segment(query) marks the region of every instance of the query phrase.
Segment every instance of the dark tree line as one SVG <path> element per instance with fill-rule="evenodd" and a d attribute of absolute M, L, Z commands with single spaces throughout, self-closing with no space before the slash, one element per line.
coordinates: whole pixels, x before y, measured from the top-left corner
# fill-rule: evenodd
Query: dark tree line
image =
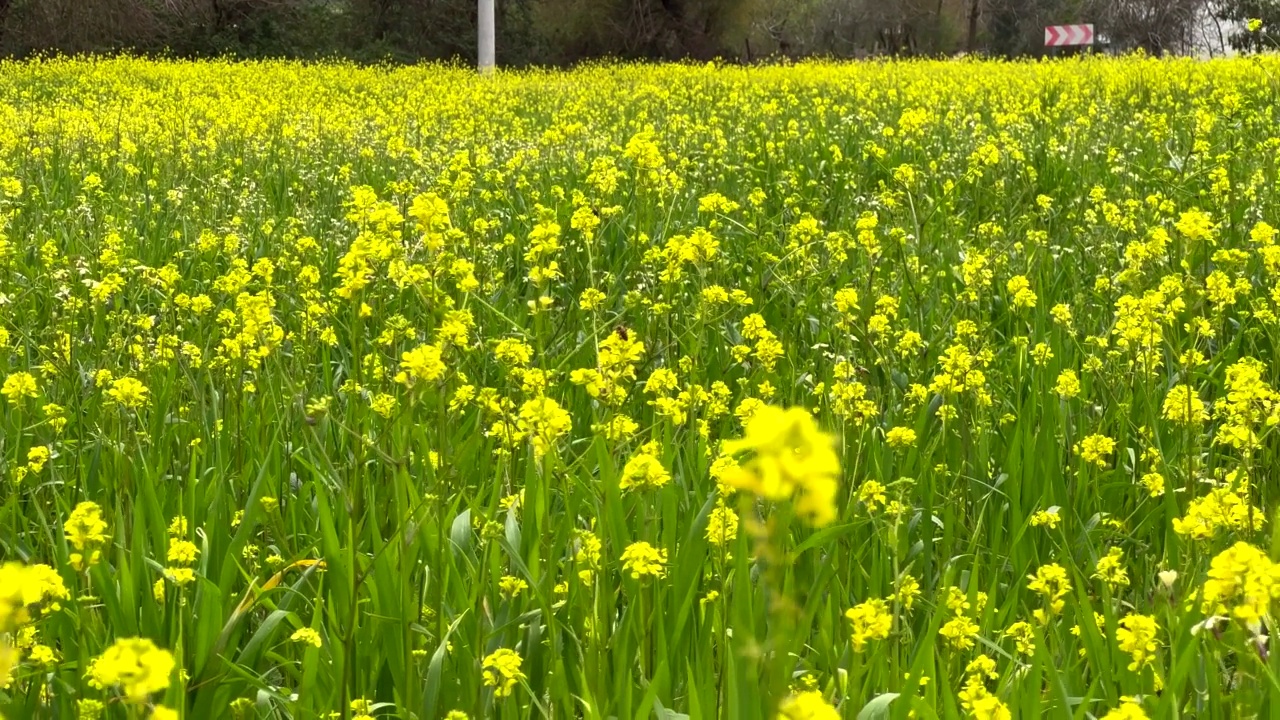
<path fill-rule="evenodd" d="M 563 64 L 604 56 L 640 59 L 720 59 L 750 61 L 777 56 L 943 55 L 964 52 L 1017 56 L 1043 53 L 1044 25 L 1092 21 L 1114 50 L 1142 48 L 1151 53 L 1183 53 L 1217 47 L 1257 50 L 1275 46 L 1266 29 L 1280 26 L 1280 0 L 497 0 L 499 63 L 508 65 Z M 48 52 L 78 53 L 124 50 L 181 56 L 302 57 L 346 57 L 361 61 L 474 58 L 476 11 L 475 0 L 0 0 L 0 55 L 21 57 Z M 1269 23 L 1262 32 L 1250 32 L 1243 27 L 1250 17 Z"/>

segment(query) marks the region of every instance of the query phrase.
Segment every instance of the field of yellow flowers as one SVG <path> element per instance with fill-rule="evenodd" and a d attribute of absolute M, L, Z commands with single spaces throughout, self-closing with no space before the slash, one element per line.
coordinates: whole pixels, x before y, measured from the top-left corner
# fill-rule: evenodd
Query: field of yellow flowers
<path fill-rule="evenodd" d="M 462 68 L 84 59 L 0 64 L 0 715 L 10 719 L 487 718 L 1280 718 L 1280 656 L 1270 646 L 1279 594 L 1280 358 L 1280 58 L 1204 62 L 1139 58 L 1038 63 L 924 62 L 739 67 L 622 65 L 477 76 Z"/>

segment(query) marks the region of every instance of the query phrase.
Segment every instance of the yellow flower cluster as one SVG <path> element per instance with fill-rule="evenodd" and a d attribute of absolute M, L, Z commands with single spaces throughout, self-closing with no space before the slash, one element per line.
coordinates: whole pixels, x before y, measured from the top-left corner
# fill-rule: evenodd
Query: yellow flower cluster
<path fill-rule="evenodd" d="M 0 656 L 4 711 L 63 718 L 442 717 L 748 714 L 792 719 L 900 715 L 1000 718 L 1041 714 L 1250 716 L 1275 694 L 1258 652 L 1275 633 L 1280 574 L 1269 553 L 1280 423 L 1274 350 L 1280 340 L 1280 210 L 1273 83 L 1280 58 L 1194 60 L 1137 56 L 1040 62 L 596 64 L 568 71 L 516 70 L 478 77 L 463 67 L 87 58 L 5 61 L 0 77 Z"/>
<path fill-rule="evenodd" d="M 1066 569 L 1055 563 L 1049 563 L 1038 568 L 1034 574 L 1028 577 L 1028 589 L 1041 595 L 1049 612 L 1054 614 L 1061 612 L 1065 604 L 1065 598 L 1071 590 L 1071 584 Z M 1042 622 L 1046 622 L 1046 616 L 1043 609 L 1038 609 L 1037 616 Z"/>
<path fill-rule="evenodd" d="M 90 663 L 87 675 L 95 686 L 101 688 L 115 687 L 121 692 L 126 702 L 136 704 L 145 703 L 151 695 L 169 687 L 176 664 L 173 654 L 156 646 L 151 640 L 143 638 L 120 638 Z"/>
<path fill-rule="evenodd" d="M 976 602 L 972 602 L 967 594 L 959 588 L 954 586 L 947 589 L 946 606 L 952 617 L 940 626 L 938 633 L 944 638 L 951 649 L 960 652 L 974 648 L 975 639 L 981 629 L 972 616 L 982 612 L 987 600 L 987 594 L 979 591 L 976 595 Z"/>
<path fill-rule="evenodd" d="M 1106 467 L 1109 461 L 1109 457 L 1115 450 L 1115 441 L 1111 438 L 1098 434 L 1093 434 L 1082 439 L 1075 449 L 1084 461 L 1102 468 Z"/>
<path fill-rule="evenodd" d="M 1154 617 L 1140 614 L 1129 614 L 1120 620 L 1120 627 L 1116 632 L 1116 639 L 1120 650 L 1129 654 L 1133 660 L 1128 667 L 1132 671 L 1140 671 L 1144 667 L 1152 664 L 1157 647 L 1157 638 L 1160 628 Z"/>
<path fill-rule="evenodd" d="M 647 542 L 640 541 L 631 544 L 626 547 L 621 556 L 621 561 L 624 569 L 634 579 L 642 579 L 647 577 L 660 578 L 666 574 L 667 551 L 663 549 L 655 548 Z"/>
<path fill-rule="evenodd" d="M 627 461 L 619 481 L 619 486 L 622 490 L 643 489 L 657 489 L 668 483 L 671 478 L 670 473 L 663 466 L 660 460 L 653 455 L 646 452 L 641 452 Z"/>
<path fill-rule="evenodd" d="M 101 514 L 101 508 L 95 503 L 87 501 L 78 504 L 64 522 L 64 531 L 67 541 L 76 549 L 69 558 L 72 565 L 78 572 L 98 563 L 101 557 L 101 547 L 107 540 L 106 531 L 108 527 Z"/>
<path fill-rule="evenodd" d="M 185 517 L 180 516 L 174 518 L 168 529 L 169 538 L 168 549 L 166 555 L 168 566 L 165 571 L 165 576 L 179 586 L 186 586 L 195 580 L 195 571 L 191 566 L 195 564 L 200 551 L 197 545 L 184 537 L 187 532 L 187 521 Z"/>
<path fill-rule="evenodd" d="M 506 697 L 512 695 L 517 684 L 526 677 L 521 668 L 523 660 L 517 652 L 508 648 L 500 648 L 484 658 L 482 662 L 482 675 L 485 686 L 493 687 L 495 696 L 500 697 Z"/>
<path fill-rule="evenodd" d="M 1225 531 L 1244 531 L 1261 529 L 1265 519 L 1261 511 L 1248 503 L 1251 492 L 1248 479 L 1238 472 L 1233 472 L 1226 478 L 1224 486 L 1211 489 L 1208 494 L 1191 500 L 1184 516 L 1174 519 L 1172 526 L 1176 533 L 1195 539 L 1210 539 Z"/>
<path fill-rule="evenodd" d="M 60 600 L 69 599 L 69 593 L 60 576 L 47 565 L 24 565 L 19 563 L 7 562 L 0 565 L 0 688 L 7 686 L 11 671 L 21 658 L 20 649 L 13 646 L 13 637 L 33 621 L 32 611 L 50 612 L 58 609 Z"/>
<path fill-rule="evenodd" d="M 1219 615 L 1228 614 L 1256 631 L 1260 630 L 1264 620 L 1271 617 L 1271 603 L 1280 596 L 1280 565 L 1273 563 L 1263 551 L 1245 542 L 1238 542 L 1213 558 L 1208 574 L 1200 593 L 1201 610 L 1207 615 Z"/>
<path fill-rule="evenodd" d="M 1148 720 L 1149 716 L 1144 710 L 1138 701 L 1131 699 L 1125 699 L 1120 706 L 1107 712 L 1106 714 L 1102 716 L 1102 720 Z"/>
<path fill-rule="evenodd" d="M 1192 388 L 1184 384 L 1172 387 L 1164 400 L 1162 414 L 1164 418 L 1176 424 L 1183 425 L 1196 425 L 1208 419 L 1208 413 L 1203 402 Z"/>
<path fill-rule="evenodd" d="M 29 372 L 22 371 L 8 374 L 0 388 L 0 392 L 11 404 L 18 405 L 28 398 L 36 398 L 39 392 L 35 378 Z"/>
<path fill-rule="evenodd" d="M 962 707 L 968 712 L 969 717 L 980 720 L 1010 720 L 1012 715 L 1007 705 L 996 695 L 990 692 L 986 685 L 987 681 L 998 679 L 994 661 L 985 654 L 980 655 L 968 664 L 965 669 L 966 680 L 963 687 L 958 694 Z"/>
<path fill-rule="evenodd" d="M 783 700 L 778 710 L 777 720 L 837 720 L 841 717 L 839 711 L 829 703 L 818 690 L 807 690 L 798 693 L 794 693 Z"/>
<path fill-rule="evenodd" d="M 831 437 L 819 430 L 811 414 L 801 408 L 784 409 L 766 405 L 756 411 L 746 424 L 744 438 L 724 443 L 723 452 L 730 455 L 749 453 L 751 457 L 726 479 L 729 485 L 772 501 L 793 500 L 796 513 L 812 525 L 821 526 L 829 524 L 836 516 L 835 500 L 840 463 Z"/>
<path fill-rule="evenodd" d="M 852 624 L 852 644 L 855 652 L 863 652 L 869 640 L 879 640 L 887 638 L 893 626 L 893 616 L 884 600 L 872 598 L 846 611 L 845 616 Z"/>

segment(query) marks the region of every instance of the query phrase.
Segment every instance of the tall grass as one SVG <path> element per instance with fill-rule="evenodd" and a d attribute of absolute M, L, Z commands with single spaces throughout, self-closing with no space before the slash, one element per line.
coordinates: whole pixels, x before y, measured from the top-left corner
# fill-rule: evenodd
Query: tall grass
<path fill-rule="evenodd" d="M 1275 59 L 1196 62 L 1133 58 L 1109 61 L 808 64 L 782 67 L 602 66 L 477 78 L 459 68 L 81 60 L 0 64 L 0 375 L 32 374 L 37 391 L 1 399 L 0 559 L 54 567 L 70 596 L 9 629 L 20 659 L 0 700 L 6 718 L 71 718 L 97 699 L 113 719 L 176 710 L 181 718 L 474 717 L 773 717 L 816 699 L 843 718 L 1066 717 L 1280 717 L 1270 607 L 1280 573 L 1261 555 L 1218 555 L 1240 541 L 1267 549 L 1277 485 L 1277 272 L 1277 87 Z M 807 408 L 836 446 L 841 466 L 833 521 L 809 523 L 792 501 L 755 495 L 721 452 L 763 405 Z M 118 639 L 139 636 L 174 654 L 179 670 L 141 705 L 91 682 L 91 661 Z M 98 562 L 76 561 L 66 522 L 81 502 L 97 503 L 107 526 Z M 621 555 L 639 541 L 667 554 L 661 573 L 634 577 Z M 670 480 L 630 489 L 623 470 L 638 454 L 652 455 Z M 846 611 L 859 606 L 890 624 L 859 639 Z M 517 652 L 519 674 L 484 669 L 501 648 Z M 1135 615 L 1159 625 L 1153 639 L 1132 641 Z M 406 354 L 429 344 L 442 362 L 415 366 Z M 169 557 L 183 539 L 199 550 L 190 563 Z M 1067 581 L 1040 587 L 1048 565 Z"/>

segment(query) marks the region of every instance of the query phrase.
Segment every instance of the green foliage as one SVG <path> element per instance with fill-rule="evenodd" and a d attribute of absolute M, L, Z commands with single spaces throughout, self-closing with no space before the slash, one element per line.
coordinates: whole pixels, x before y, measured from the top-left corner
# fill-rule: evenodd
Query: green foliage
<path fill-rule="evenodd" d="M 1252 52 L 1273 51 L 1280 47 L 1280 3 L 1275 0 L 1218 0 L 1216 18 L 1231 23 L 1229 40 L 1233 48 L 1242 52 Z M 1249 28 L 1250 21 L 1256 21 L 1261 25 L 1257 30 Z"/>
<path fill-rule="evenodd" d="M 1202 0 L 984 0 L 503 0 L 497 2 L 498 62 L 504 66 L 563 65 L 601 57 L 632 59 L 759 60 L 775 57 L 811 56 L 862 57 L 873 55 L 932 56 L 968 50 L 1012 56 L 1041 54 L 1043 25 L 1092 21 L 1120 47 L 1144 47 L 1151 51 L 1185 50 L 1187 36 Z M 40 53 L 129 51 L 185 57 L 304 58 L 344 57 L 361 62 L 472 61 L 476 46 L 476 4 L 474 0 L 0 0 L 0 54 L 27 56 Z M 1244 0 L 1221 7 L 1233 16 L 1257 5 L 1265 16 L 1263 0 Z"/>
<path fill-rule="evenodd" d="M 1152 718 L 1274 715 L 1280 655 L 1257 652 L 1275 628 L 1278 529 L 1263 522 L 1280 500 L 1280 250 L 1275 57 L 1209 62 L 1136 58 L 1114 61 L 610 65 L 478 75 L 464 68 L 80 59 L 0 65 L 0 571 L 45 564 L 67 596 L 36 601 L 13 628 L 15 584 L 0 583 L 0 662 L 21 654 L 0 706 L 8 718 L 76 717 L 79 700 L 106 700 L 108 720 L 147 718 L 162 704 L 190 719 L 355 717 L 438 719 L 456 708 L 476 717 L 770 718 L 777 700 L 806 699 L 843 718 L 1102 717 L 1132 697 Z M 94 658 L 134 635 L 170 652 L 182 672 L 131 706 L 117 687 L 94 687 Z M 815 527 L 801 514 L 805 493 L 761 478 L 793 480 L 810 459 L 795 436 L 838 457 L 837 491 Z M 87 561 L 70 522 L 85 501 L 98 505 L 104 526 Z M 790 407 L 804 432 L 778 433 L 762 405 Z M 638 488 L 626 468 L 643 454 L 661 469 Z M 640 542 L 652 553 L 643 577 L 625 557 Z M 750 456 L 732 441 L 769 433 Z M 709 532 L 734 512 L 737 534 Z"/>

